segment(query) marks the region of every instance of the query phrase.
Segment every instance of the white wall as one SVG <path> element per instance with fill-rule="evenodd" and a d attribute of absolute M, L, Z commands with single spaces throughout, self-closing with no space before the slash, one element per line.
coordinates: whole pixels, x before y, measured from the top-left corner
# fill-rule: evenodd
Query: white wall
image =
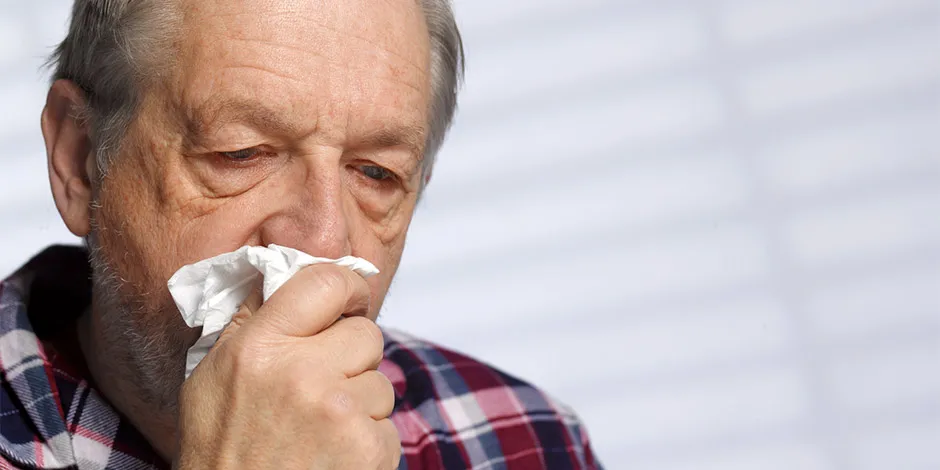
<path fill-rule="evenodd" d="M 403 264 L 383 321 L 473 354 L 536 383 L 575 407 L 587 422 L 599 455 L 610 469 L 940 469 L 940 155 L 940 2 L 925 0 L 511 0 L 457 0 L 469 61 L 462 109 L 413 227 Z M 0 271 L 8 272 L 48 242 L 70 240 L 49 200 L 38 120 L 45 84 L 35 68 L 62 33 L 68 5 L 62 1 L 4 2 L 0 15 L 0 137 L 5 146 L 0 181 Z"/>

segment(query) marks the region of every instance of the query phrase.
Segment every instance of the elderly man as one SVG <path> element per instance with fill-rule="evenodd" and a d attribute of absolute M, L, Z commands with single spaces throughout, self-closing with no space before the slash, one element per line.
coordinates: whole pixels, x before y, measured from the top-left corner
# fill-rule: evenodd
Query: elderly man
<path fill-rule="evenodd" d="M 584 430 L 572 413 L 529 385 L 477 361 L 399 332 L 379 329 L 374 323 L 400 260 L 409 223 L 455 109 L 462 66 L 461 41 L 448 0 L 242 0 L 76 0 L 69 32 L 51 59 L 55 74 L 42 117 L 52 194 L 65 225 L 88 247 L 52 247 L 41 253 L 0 286 L 0 370 L 0 468 L 26 468 L 332 469 L 599 468 Z M 244 246 L 277 244 L 331 259 L 351 254 L 372 261 L 382 273 L 367 280 L 343 267 L 321 263 L 301 270 L 263 303 L 252 295 L 193 374 L 184 381 L 185 354 L 200 332 L 186 327 L 168 291 L 166 282 L 179 267 Z"/>

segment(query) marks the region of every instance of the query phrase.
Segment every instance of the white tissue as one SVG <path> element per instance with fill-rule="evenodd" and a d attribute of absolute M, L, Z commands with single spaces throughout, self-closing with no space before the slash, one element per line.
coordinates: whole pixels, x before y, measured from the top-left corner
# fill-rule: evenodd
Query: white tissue
<path fill-rule="evenodd" d="M 379 270 L 368 261 L 357 257 L 347 256 L 338 259 L 318 258 L 294 249 L 271 244 L 267 247 L 255 246 L 245 246 L 233 252 L 222 254 L 181 268 L 168 280 L 168 288 L 187 325 L 192 328 L 203 326 L 202 335 L 187 352 L 185 377 L 188 378 L 196 366 L 208 353 L 250 292 L 258 275 L 263 276 L 263 300 L 265 301 L 300 269 L 313 264 L 330 263 L 346 267 L 365 277 L 377 274 Z"/>

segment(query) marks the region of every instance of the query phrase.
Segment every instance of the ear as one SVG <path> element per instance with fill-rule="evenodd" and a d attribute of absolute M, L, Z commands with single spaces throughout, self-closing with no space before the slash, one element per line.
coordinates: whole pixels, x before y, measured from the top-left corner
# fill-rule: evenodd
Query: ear
<path fill-rule="evenodd" d="M 57 209 L 69 230 L 78 237 L 85 237 L 90 231 L 90 204 L 92 200 L 92 181 L 96 166 L 87 127 L 76 115 L 76 111 L 83 109 L 86 105 L 85 93 L 73 82 L 61 79 L 55 81 L 51 86 L 41 118 L 41 126 L 47 152 L 49 177 L 52 191 Z"/>

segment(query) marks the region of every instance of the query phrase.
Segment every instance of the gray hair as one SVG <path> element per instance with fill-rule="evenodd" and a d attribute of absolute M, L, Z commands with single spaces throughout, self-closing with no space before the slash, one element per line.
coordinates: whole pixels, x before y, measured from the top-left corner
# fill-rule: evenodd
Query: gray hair
<path fill-rule="evenodd" d="M 70 79 L 86 93 L 87 107 L 75 112 L 87 123 L 100 173 L 104 174 L 111 160 L 118 152 L 125 134 L 135 116 L 145 89 L 159 76 L 160 61 L 172 60 L 167 52 L 178 16 L 167 0 L 75 0 L 68 34 L 49 58 L 48 65 L 54 69 L 53 80 Z M 464 73 L 464 56 L 461 38 L 449 0 L 418 0 L 424 13 L 430 37 L 431 96 L 429 129 L 422 166 L 422 186 L 429 175 L 452 120 L 457 104 L 457 94 Z"/>

